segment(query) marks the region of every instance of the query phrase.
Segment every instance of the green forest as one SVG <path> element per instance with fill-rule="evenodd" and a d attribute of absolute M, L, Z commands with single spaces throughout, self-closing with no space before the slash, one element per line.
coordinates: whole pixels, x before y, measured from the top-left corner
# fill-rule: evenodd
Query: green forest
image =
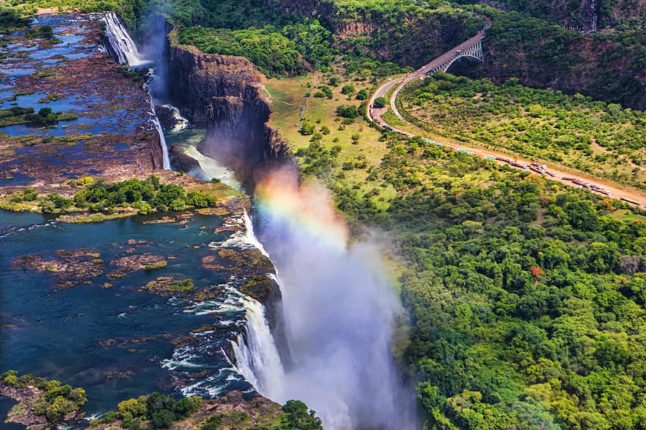
<path fill-rule="evenodd" d="M 215 29 L 198 26 L 186 28 L 181 31 L 179 39 L 180 43 L 194 45 L 204 52 L 218 54 L 244 56 L 251 60 L 266 76 L 291 76 L 304 73 L 315 67 L 320 68 L 329 65 L 333 57 L 333 52 L 329 42 L 330 33 L 317 21 L 306 22 L 286 25 L 281 28 L 269 25 L 262 28 L 250 28 L 233 30 L 227 29 Z"/>
<path fill-rule="evenodd" d="M 618 182 L 642 188 L 646 188 L 646 178 L 641 168 L 646 160 L 646 114 L 642 111 L 623 108 L 619 105 L 596 101 L 579 94 L 571 96 L 558 91 L 535 89 L 520 85 L 517 79 L 509 79 L 502 85 L 497 85 L 486 79 L 476 80 L 444 74 L 439 74 L 415 87 L 410 86 L 402 104 L 423 128 L 464 141 L 480 143 L 492 147 L 501 147 L 513 152 L 537 159 L 551 161 Z"/>
<path fill-rule="evenodd" d="M 614 201 L 600 199 L 587 192 L 569 189 L 537 177 L 416 139 L 408 140 L 391 135 L 387 138 L 388 150 L 380 166 L 370 169 L 369 183 L 375 190 L 392 185 L 398 192 L 384 210 L 377 210 L 371 194 L 346 188 L 340 180 L 335 185 L 338 206 L 355 219 L 392 232 L 407 269 L 400 279 L 403 301 L 411 317 L 412 332 L 404 357 L 417 380 L 418 399 L 427 415 L 429 428 L 446 429 L 611 429 L 642 429 L 646 419 L 645 388 L 646 331 L 646 235 L 645 216 Z"/>

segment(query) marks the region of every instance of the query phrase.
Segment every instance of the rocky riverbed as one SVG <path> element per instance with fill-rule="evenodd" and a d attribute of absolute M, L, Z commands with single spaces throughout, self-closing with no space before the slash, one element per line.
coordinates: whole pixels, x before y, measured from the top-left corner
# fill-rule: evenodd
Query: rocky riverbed
<path fill-rule="evenodd" d="M 88 177 L 109 182 L 156 175 L 162 183 L 178 185 L 187 190 L 209 191 L 217 200 L 215 207 L 137 216 L 137 208 L 118 208 L 108 216 L 91 212 L 46 215 L 0 211 L 0 233 L 6 258 L 0 260 L 0 284 L 10 286 L 0 297 L 0 344 L 0 369 L 31 373 L 87 388 L 89 414 L 113 409 L 120 400 L 157 391 L 216 397 L 235 390 L 253 398 L 254 389 L 235 369 L 232 346 L 245 330 L 247 305 L 257 300 L 270 308 L 281 300 L 272 263 L 249 237 L 248 200 L 239 192 L 221 183 L 208 183 L 178 172 L 162 170 L 161 142 L 153 123 L 148 93 L 144 89 L 145 76 L 116 63 L 103 47 L 101 16 L 70 14 L 38 16 L 30 30 L 3 36 L 0 52 L 0 194 L 3 203 L 30 190 L 41 197 L 51 192 L 71 199 L 80 189 L 78 182 Z M 41 212 L 36 200 L 20 201 L 19 211 Z"/>
<path fill-rule="evenodd" d="M 47 191 L 64 190 L 67 180 L 88 176 L 99 176 L 109 180 L 120 180 L 134 177 L 143 178 L 162 166 L 162 152 L 158 135 L 151 121 L 150 105 L 142 85 L 146 77 L 117 64 L 102 46 L 102 25 L 99 15 L 44 15 L 36 18 L 29 31 L 15 32 L 2 38 L 0 76 L 0 145 L 0 193 L 28 185 Z"/>

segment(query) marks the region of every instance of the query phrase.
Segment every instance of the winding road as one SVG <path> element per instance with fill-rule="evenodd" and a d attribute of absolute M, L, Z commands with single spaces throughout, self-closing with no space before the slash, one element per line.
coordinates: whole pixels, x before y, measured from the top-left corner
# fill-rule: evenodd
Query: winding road
<path fill-rule="evenodd" d="M 646 208 L 646 193 L 597 178 L 578 172 L 568 171 L 551 165 L 539 164 L 544 162 L 513 157 L 504 152 L 464 145 L 451 140 L 435 136 L 435 140 L 426 139 L 432 143 L 494 161 L 499 164 L 505 164 L 518 169 L 524 170 L 573 187 L 584 188 L 592 192 L 606 197 L 618 199 L 637 207 Z M 422 79 L 435 69 L 450 60 L 459 57 L 462 50 L 485 38 L 485 32 L 481 31 L 476 35 L 442 55 L 413 72 L 402 77 L 389 79 L 380 86 L 371 96 L 366 114 L 368 119 L 384 129 L 410 137 L 416 136 L 416 134 L 390 124 L 382 117 L 389 110 L 410 129 L 418 130 L 416 126 L 406 121 L 399 111 L 396 104 L 397 97 L 401 91 L 407 84 L 416 79 Z M 375 100 L 380 97 L 386 97 L 391 92 L 389 104 L 379 109 L 374 107 Z M 423 138 L 423 131 L 418 134 Z"/>

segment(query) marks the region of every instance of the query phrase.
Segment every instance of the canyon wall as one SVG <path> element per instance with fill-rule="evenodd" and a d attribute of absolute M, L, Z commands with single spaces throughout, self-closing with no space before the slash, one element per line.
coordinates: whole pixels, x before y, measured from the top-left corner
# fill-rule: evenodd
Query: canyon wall
<path fill-rule="evenodd" d="M 533 6 L 534 15 L 543 16 L 548 20 L 529 18 L 528 14 L 508 13 L 491 10 L 485 15 L 469 6 L 446 11 L 422 7 L 397 8 L 380 5 L 353 6 L 339 6 L 324 0 L 265 0 L 267 7 L 274 7 L 283 12 L 319 18 L 334 33 L 335 43 L 342 51 L 386 61 L 392 61 L 405 66 L 418 67 L 462 42 L 482 28 L 487 18 L 493 24 L 484 43 L 486 62 L 474 68 L 471 64 L 453 68 L 451 72 L 467 73 L 474 77 L 488 77 L 498 82 L 517 76 L 523 84 L 534 87 L 559 89 L 569 93 L 579 92 L 603 100 L 641 109 L 646 108 L 646 68 L 643 61 L 646 33 L 643 29 L 645 2 L 641 0 L 632 5 L 626 0 L 583 0 L 571 14 L 563 1 L 546 0 Z M 594 33 L 582 33 L 614 25 L 619 29 L 626 26 L 643 30 Z M 580 31 L 569 31 L 565 28 L 573 28 Z"/>
<path fill-rule="evenodd" d="M 485 62 L 474 67 L 456 68 L 450 72 L 461 72 L 472 77 L 488 77 L 498 83 L 515 76 L 525 85 L 541 88 L 551 88 L 570 93 L 581 93 L 602 100 L 640 109 L 646 108 L 646 69 L 644 65 L 644 48 L 646 41 L 646 32 L 613 35 L 595 34 L 585 35 L 571 31 L 566 31 L 554 25 L 540 23 L 535 20 L 528 20 L 526 26 L 522 26 L 510 19 L 505 21 L 495 21 L 484 42 Z"/>
<path fill-rule="evenodd" d="M 262 86 L 264 78 L 249 60 L 241 57 L 206 54 L 193 47 L 175 44 L 172 31 L 170 35 L 168 78 L 170 96 L 183 115 L 195 126 L 207 128 L 207 136 L 199 148 L 201 152 L 234 168 L 245 186 L 251 190 L 265 169 L 277 164 L 294 164 L 288 144 L 277 131 L 267 125 L 271 111 Z M 253 263 L 248 265 L 254 272 L 247 275 L 247 284 L 241 288 L 242 292 L 256 299 L 265 306 L 268 321 L 283 363 L 290 363 L 282 315 L 282 300 L 280 288 L 276 281 L 265 275 L 276 272 L 270 260 L 258 252 Z M 193 163 L 184 156 L 183 162 L 189 166 Z"/>
<path fill-rule="evenodd" d="M 271 111 L 262 86 L 264 78 L 249 60 L 239 57 L 203 53 L 194 47 L 172 44 L 170 50 L 169 82 L 174 83 L 170 90 L 172 98 L 186 117 L 195 125 L 208 128 L 209 135 L 200 149 L 207 155 L 217 158 L 234 167 L 249 185 L 253 185 L 254 177 L 260 167 L 271 163 L 291 161 L 291 155 L 287 144 L 280 134 L 266 124 Z"/>

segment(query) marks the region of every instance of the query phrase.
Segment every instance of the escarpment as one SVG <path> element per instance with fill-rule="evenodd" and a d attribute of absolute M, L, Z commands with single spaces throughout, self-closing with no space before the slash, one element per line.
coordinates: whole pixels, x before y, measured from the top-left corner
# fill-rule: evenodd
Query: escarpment
<path fill-rule="evenodd" d="M 171 32 L 169 54 L 169 82 L 173 83 L 170 90 L 174 103 L 193 124 L 207 129 L 207 135 L 199 148 L 201 152 L 233 168 L 248 188 L 252 189 L 262 173 L 272 166 L 281 165 L 295 166 L 288 144 L 278 131 L 267 125 L 271 111 L 268 100 L 263 95 L 263 77 L 249 60 L 239 57 L 204 53 L 194 47 L 173 44 Z M 289 358 L 282 313 L 282 300 L 280 288 L 274 278 L 268 277 L 266 273 L 274 273 L 273 264 L 258 251 L 251 254 L 254 258 L 241 265 L 253 270 L 245 274 L 246 283 L 240 290 L 261 302 L 267 310 L 267 318 L 283 362 L 288 363 Z M 181 162 L 188 168 L 195 167 L 195 159 L 179 156 L 174 150 L 174 162 Z"/>
<path fill-rule="evenodd" d="M 207 137 L 200 148 L 205 154 L 221 160 L 234 168 L 249 185 L 253 184 L 255 174 L 269 164 L 291 162 L 292 158 L 287 144 L 280 134 L 266 124 L 271 112 L 268 101 L 263 94 L 263 77 L 249 60 L 239 57 L 204 53 L 193 47 L 171 44 L 169 73 L 172 86 L 172 96 L 182 112 L 192 123 L 209 129 Z"/>

